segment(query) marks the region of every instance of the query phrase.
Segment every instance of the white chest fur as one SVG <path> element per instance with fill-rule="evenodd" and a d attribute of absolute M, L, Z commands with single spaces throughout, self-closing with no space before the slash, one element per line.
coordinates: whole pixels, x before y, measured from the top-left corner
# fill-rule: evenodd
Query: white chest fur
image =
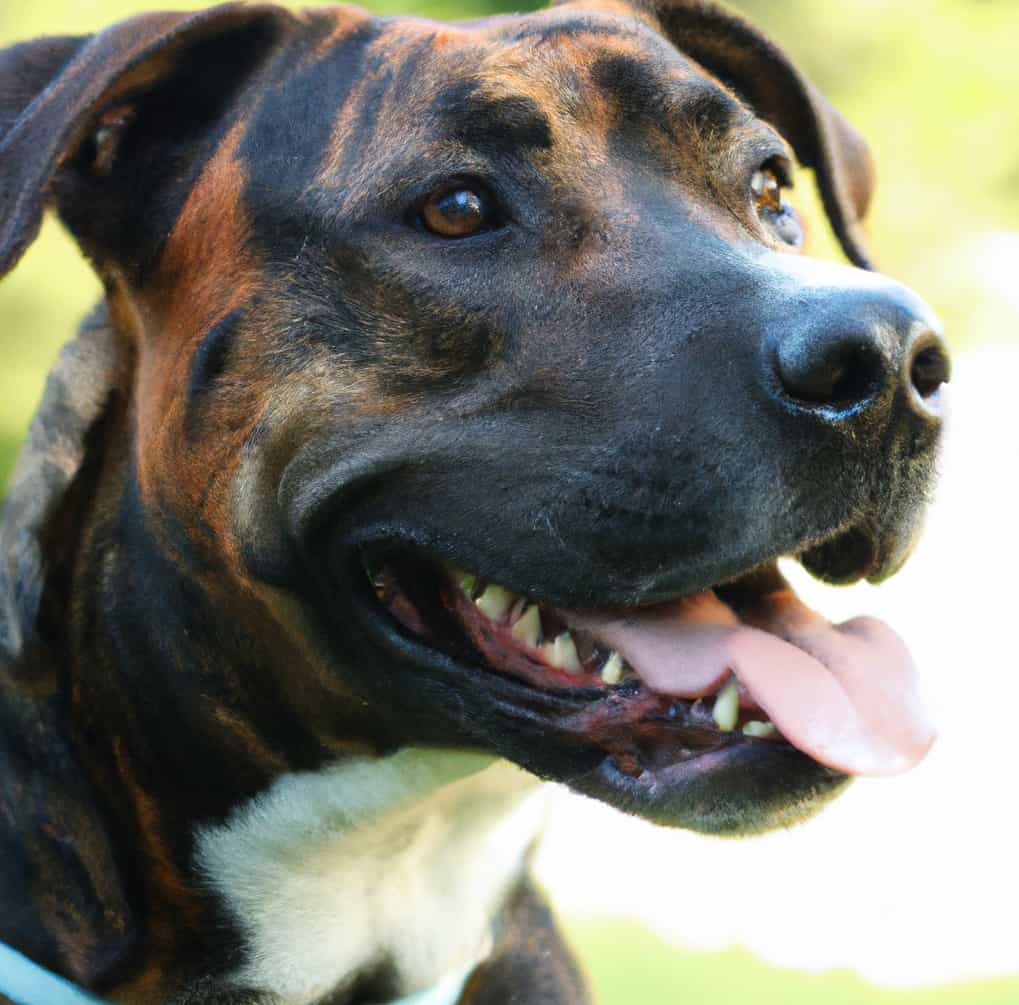
<path fill-rule="evenodd" d="M 488 936 L 491 920 L 522 869 L 526 853 L 544 823 L 548 788 L 509 763 L 466 752 L 410 749 L 381 760 L 357 759 L 320 772 L 287 775 L 221 825 L 201 831 L 197 837 L 197 863 L 207 882 L 225 901 L 247 938 L 248 961 L 236 977 L 238 985 L 274 993 L 287 1005 L 309 1005 L 382 960 L 394 965 L 403 995 L 428 987 L 478 956 Z"/>

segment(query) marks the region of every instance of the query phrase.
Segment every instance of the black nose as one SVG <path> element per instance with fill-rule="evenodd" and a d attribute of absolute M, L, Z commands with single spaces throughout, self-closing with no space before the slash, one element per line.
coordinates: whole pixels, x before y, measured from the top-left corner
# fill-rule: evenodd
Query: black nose
<path fill-rule="evenodd" d="M 807 302 L 797 305 L 799 318 L 788 325 L 776 345 L 776 368 L 785 395 L 803 405 L 855 414 L 868 404 L 886 399 L 901 387 L 912 410 L 934 421 L 940 417 L 938 402 L 940 386 L 950 377 L 949 356 L 925 306 L 901 286 L 883 290 L 820 291 Z"/>

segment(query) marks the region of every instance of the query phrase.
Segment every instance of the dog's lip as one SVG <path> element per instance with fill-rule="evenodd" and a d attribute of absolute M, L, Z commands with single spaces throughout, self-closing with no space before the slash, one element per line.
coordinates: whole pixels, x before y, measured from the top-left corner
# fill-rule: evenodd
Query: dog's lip
<path fill-rule="evenodd" d="M 908 770 L 927 754 L 935 735 L 917 693 L 916 676 L 908 651 L 891 629 L 875 619 L 860 618 L 835 627 L 805 606 L 786 585 L 772 562 L 724 586 L 725 604 L 710 590 L 668 602 L 627 609 L 559 611 L 571 628 L 592 631 L 608 646 L 623 649 L 653 699 L 644 718 L 664 723 L 669 697 L 689 699 L 711 694 L 733 674 L 741 684 L 742 704 L 752 711 L 739 719 L 771 717 L 784 738 L 821 765 L 850 774 L 888 775 Z M 586 681 L 565 679 L 545 681 L 543 689 L 576 693 Z M 632 728 L 636 720 L 615 710 L 611 714 L 613 729 Z M 744 740 L 737 732 L 720 736 L 713 749 Z M 681 658 L 661 659 L 666 644 L 674 646 Z M 573 725 L 595 723 L 598 717 L 580 713 Z M 647 647 L 649 628 L 663 637 Z M 588 689 L 588 699 L 604 699 L 606 694 Z M 482 662 L 487 672 L 504 668 L 490 665 L 487 656 Z M 691 604 L 696 601 L 701 610 L 691 618 Z"/>

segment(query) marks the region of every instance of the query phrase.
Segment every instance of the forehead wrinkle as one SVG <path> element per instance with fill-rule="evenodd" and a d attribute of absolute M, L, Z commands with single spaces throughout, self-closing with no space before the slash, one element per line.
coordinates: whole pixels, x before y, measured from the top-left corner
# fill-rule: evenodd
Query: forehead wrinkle
<path fill-rule="evenodd" d="M 557 43 L 564 38 L 624 38 L 653 33 L 644 21 L 634 16 L 632 8 L 621 8 L 615 16 L 605 10 L 580 12 L 560 5 L 505 20 L 491 22 L 487 27 L 491 36 L 505 44 L 528 43 L 536 48 Z"/>

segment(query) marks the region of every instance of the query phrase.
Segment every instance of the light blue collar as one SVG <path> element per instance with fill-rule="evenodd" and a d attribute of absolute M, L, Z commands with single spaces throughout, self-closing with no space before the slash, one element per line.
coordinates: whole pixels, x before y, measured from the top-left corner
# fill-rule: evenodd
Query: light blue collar
<path fill-rule="evenodd" d="M 389 1005 L 455 1005 L 460 1000 L 465 986 L 470 975 L 478 964 L 478 961 L 472 961 L 469 965 L 462 969 L 449 974 L 430 988 L 394 1001 Z"/>
<path fill-rule="evenodd" d="M 56 975 L 5 944 L 0 943 L 0 993 L 18 1005 L 101 1005 L 99 1000 L 65 979 Z"/>
<path fill-rule="evenodd" d="M 4 995 L 17 1005 L 103 1005 L 100 1000 L 63 978 L 56 975 L 5 944 L 0 943 L 0 995 Z M 477 964 L 475 960 L 462 970 L 449 974 L 433 987 L 395 1001 L 390 1005 L 457 1005 L 469 976 Z"/>

